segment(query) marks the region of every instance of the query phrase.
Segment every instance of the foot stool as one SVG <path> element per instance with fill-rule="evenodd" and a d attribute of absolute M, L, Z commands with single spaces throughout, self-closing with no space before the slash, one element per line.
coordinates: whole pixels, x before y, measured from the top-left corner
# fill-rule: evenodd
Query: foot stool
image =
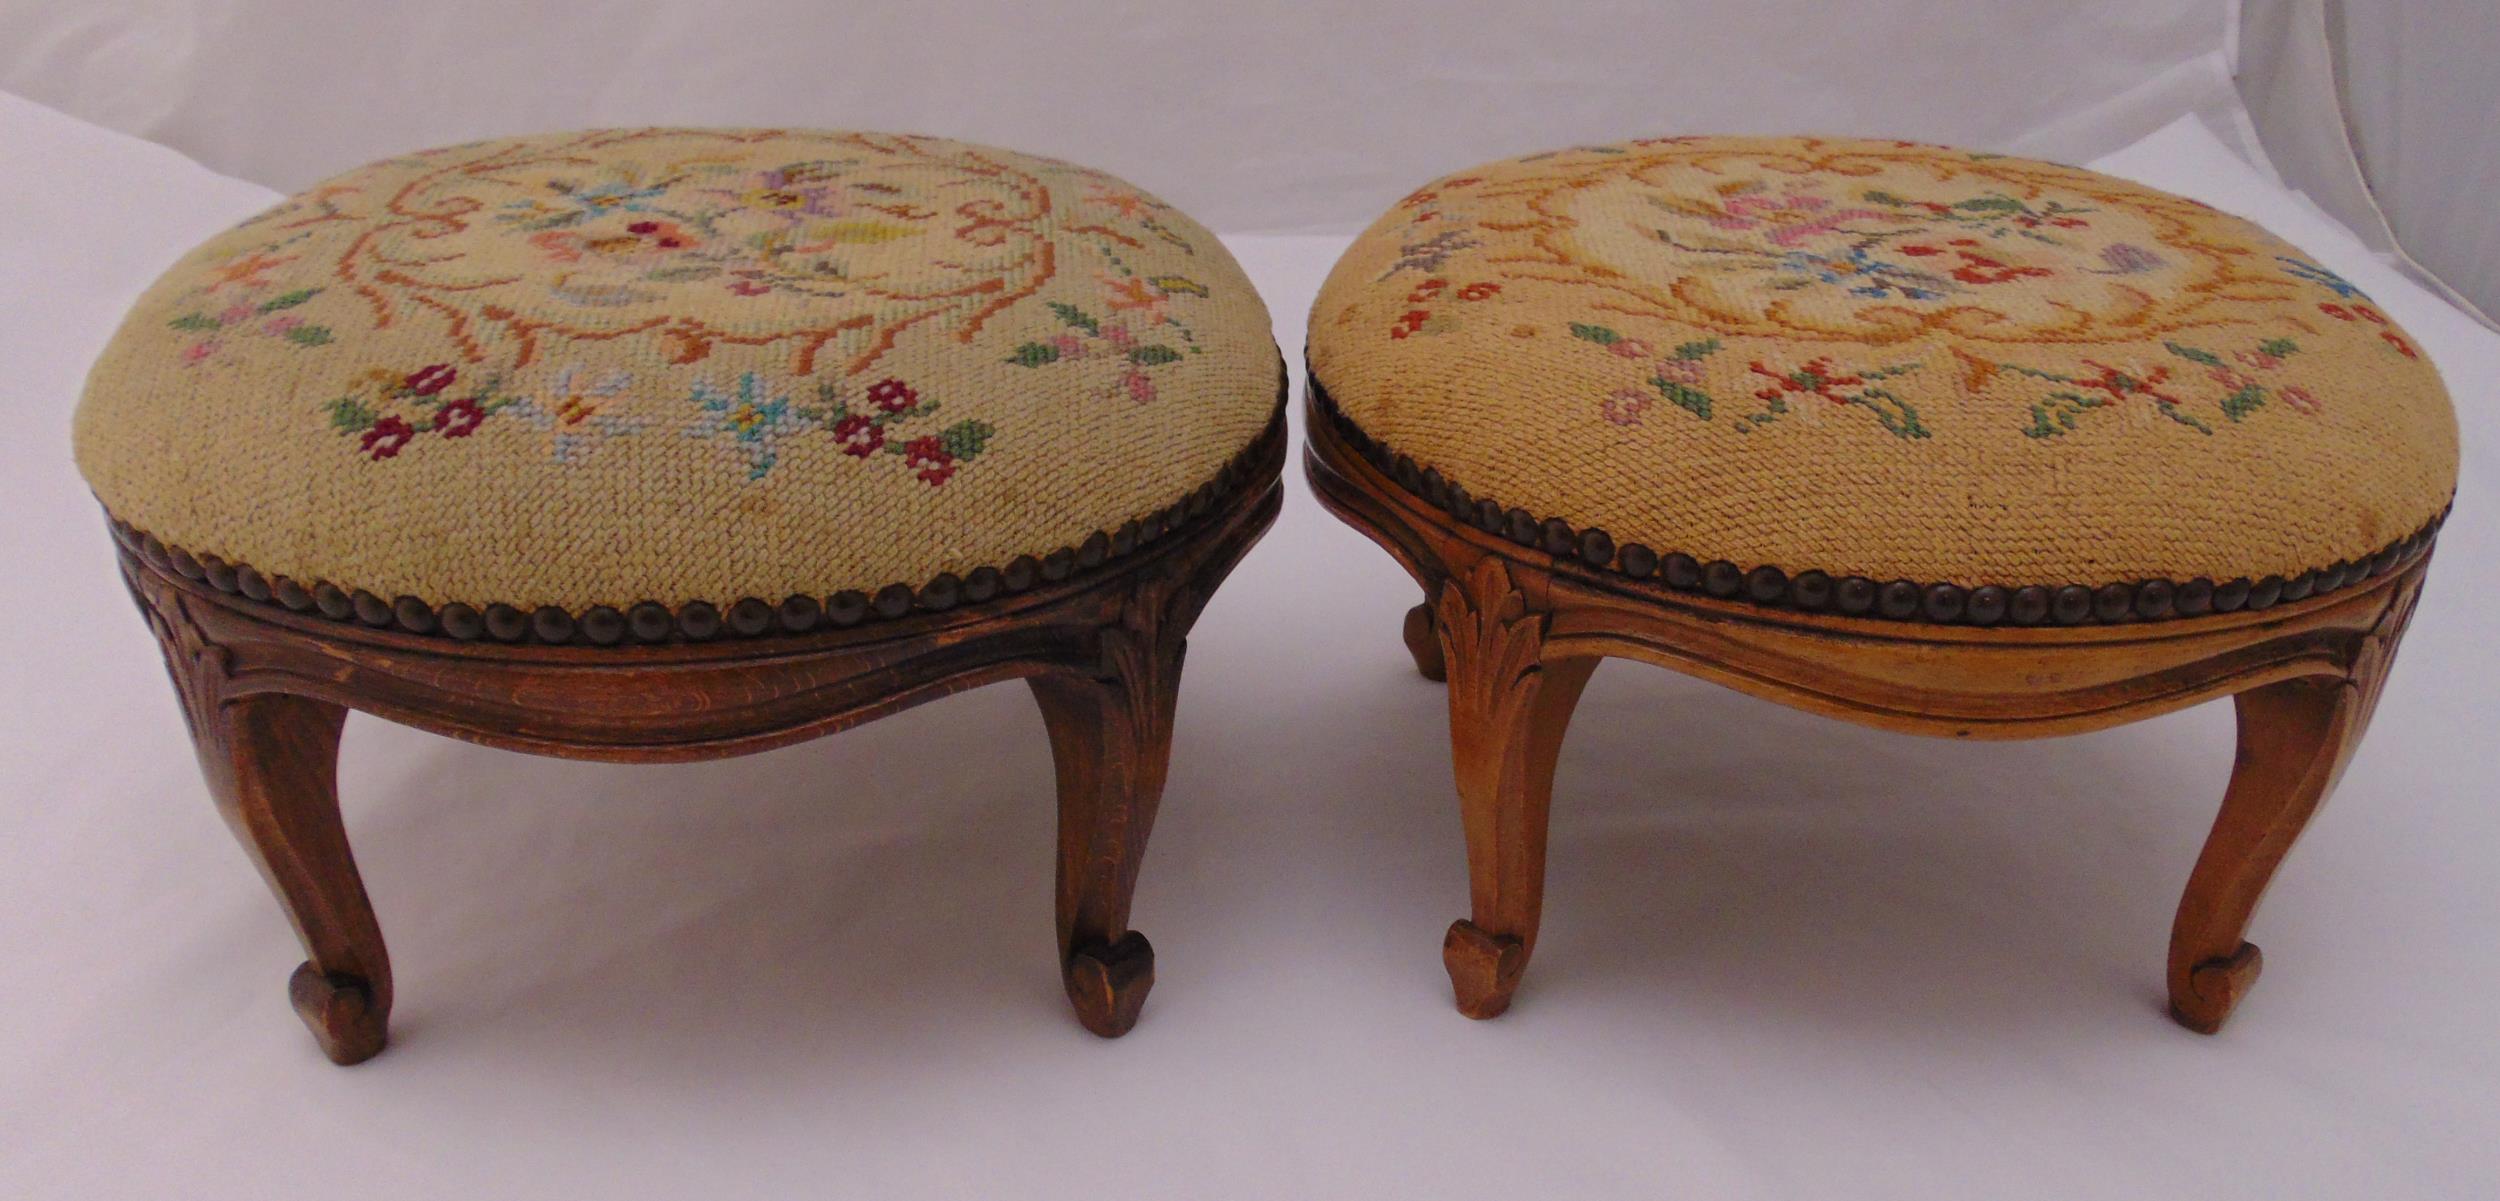
<path fill-rule="evenodd" d="M 2262 890 L 2360 740 L 2412 609 L 2457 472 L 2457 426 L 2437 373 L 2361 290 L 2255 226 L 2195 202 L 2076 168 L 1921 144 L 1702 136 L 1575 148 L 1487 165 L 1427 184 L 1366 230 L 1332 271 L 1311 316 L 1309 476 L 1327 506 L 1387 549 L 1427 591 L 1404 630 L 1418 668 L 1446 684 L 1472 901 L 1443 944 L 1460 1011 L 1480 1019 L 1504 1012 L 1536 943 L 1556 751 L 1578 695 L 1601 657 L 1640 659 L 1814 712 L 1893 730 L 1961 738 L 2020 738 L 2098 730 L 2232 695 L 2240 718 L 2235 773 L 2176 916 L 2167 971 L 2172 1013 L 2192 1030 L 2217 1030 L 2256 978 L 2261 960 L 2242 936 Z"/>
<path fill-rule="evenodd" d="M 1281 494 L 1283 374 L 1261 300 L 1206 229 L 1128 183 L 1063 162 L 928 137 L 829 131 L 630 129 L 475 142 L 376 162 L 295 196 L 202 245 L 146 292 L 95 368 L 75 421 L 76 460 L 109 517 L 125 579 L 161 643 L 213 797 L 296 926 L 308 954 L 289 995 L 330 1059 L 352 1064 L 381 1050 L 393 989 L 383 941 L 351 856 L 334 790 L 336 749 L 347 708 L 483 744 L 558 756 L 635 762 L 706 759 L 795 743 L 983 684 L 1023 677 L 1039 701 L 1058 766 L 1058 950 L 1068 994 L 1087 1029 L 1111 1037 L 1130 1029 L 1152 980 L 1152 948 L 1128 924 L 1131 895 L 1165 775 L 1185 634 L 1212 590 L 1274 518 Z"/>

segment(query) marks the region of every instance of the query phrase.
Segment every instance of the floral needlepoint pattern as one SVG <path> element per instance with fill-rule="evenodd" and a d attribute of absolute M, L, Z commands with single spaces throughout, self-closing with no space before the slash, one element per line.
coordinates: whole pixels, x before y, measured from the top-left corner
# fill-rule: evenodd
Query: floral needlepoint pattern
<path fill-rule="evenodd" d="M 706 384 L 695 385 L 691 398 L 702 414 L 686 428 L 689 436 L 699 438 L 725 438 L 733 451 L 749 466 L 749 479 L 763 479 L 778 462 L 778 444 L 784 436 L 805 427 L 807 423 L 794 408 L 786 395 L 772 395 L 755 374 L 745 373 L 730 392 L 722 392 Z"/>
<path fill-rule="evenodd" d="M 500 376 L 465 382 L 457 368 L 447 364 L 431 364 L 406 373 L 376 368 L 357 377 L 344 392 L 324 405 L 331 427 L 342 435 L 354 437 L 357 451 L 376 462 L 397 457 L 419 438 L 465 439 L 476 433 L 493 415 L 512 405 L 515 398 L 504 391 Z"/>
<path fill-rule="evenodd" d="M 841 453 L 866 461 L 882 453 L 901 458 L 922 483 L 938 487 L 953 477 L 959 465 L 977 458 L 987 450 L 995 432 L 987 422 L 966 421 L 897 442 L 890 428 L 931 415 L 940 407 L 898 378 L 882 379 L 867 389 L 862 406 L 853 407 L 834 385 L 820 385 L 812 402 L 798 403 L 751 372 L 727 388 L 698 384 L 690 397 L 699 412 L 684 430 L 689 437 L 719 442 L 746 467 L 749 480 L 764 480 L 779 462 L 784 441 L 793 436 L 820 431 L 828 434 Z"/>
<path fill-rule="evenodd" d="M 511 413 L 526 420 L 535 429 L 550 436 L 550 457 L 558 463 L 579 463 L 588 457 L 605 440 L 639 433 L 649 428 L 651 421 L 618 413 L 633 377 L 623 370 L 597 375 L 577 362 L 559 371 L 543 393 L 519 397 L 508 407 Z"/>
<path fill-rule="evenodd" d="M 1654 399 L 1662 399 L 1704 421 L 1712 419 L 1715 403 L 1711 394 L 1703 389 L 1703 363 L 1723 348 L 1716 339 L 1695 340 L 1675 346 L 1665 355 L 1656 355 L 1648 342 L 1626 337 L 1610 327 L 1575 322 L 1568 327 L 1573 337 L 1605 348 L 1614 355 L 1628 360 L 1647 360 L 1652 373 L 1647 381 L 1655 396 L 1636 388 L 1619 388 L 1600 404 L 1605 419 L 1618 425 L 1637 425 Z"/>
<path fill-rule="evenodd" d="M 398 155 L 337 174 L 206 237 L 136 299 L 85 387 L 72 441 L 91 488 L 117 520 L 256 568 L 396 597 L 561 606 L 830 595 L 1040 557 L 1239 477 L 1280 403 L 1274 322 L 1230 252 L 1195 219 L 1133 184 L 1071 162 L 952 139 L 860 130 L 631 126 L 492 138 Z"/>
<path fill-rule="evenodd" d="M 2051 438 L 2076 430 L 2083 414 L 2137 405 L 2180 426 L 2208 435 L 2216 433 L 2215 415 L 2225 423 L 2240 422 L 2279 396 L 2294 414 L 2315 415 L 2322 406 L 2307 387 L 2272 382 L 2276 372 L 2303 349 L 2295 339 L 2278 336 L 2223 354 L 2177 341 L 2164 341 L 2163 350 L 2177 362 L 2155 362 L 2123 367 L 2087 359 L 2081 372 L 2057 372 L 2005 362 L 1987 362 L 1964 356 L 1972 388 L 1982 388 L 1999 371 L 2059 386 L 2031 404 L 2023 432 L 2034 439 Z"/>
<path fill-rule="evenodd" d="M 1746 370 L 1757 379 L 1753 397 L 1763 403 L 1753 411 L 1733 417 L 1729 428 L 1744 434 L 1797 412 L 1791 401 L 1811 397 L 1835 406 L 1854 406 L 1869 411 L 1883 428 L 1906 440 L 1930 436 L 1914 407 L 1879 382 L 1918 370 L 1924 364 L 1914 361 L 1854 372 L 1837 370 L 1829 358 L 1815 358 L 1795 367 L 1775 368 L 1761 360 L 1752 361 Z M 1659 355 L 1646 340 L 1627 337 L 1609 326 L 1575 322 L 1567 328 L 1576 339 L 1603 347 L 1616 357 L 1645 362 L 1648 388 L 1620 387 L 1600 401 L 1600 413 L 1619 427 L 1643 424 L 1643 414 L 1661 399 L 1704 423 L 1713 420 L 1722 407 L 1709 386 L 1706 363 L 1725 348 L 1718 339 L 1688 340 Z"/>
<path fill-rule="evenodd" d="M 1313 302 L 1305 351 L 1313 387 L 1364 440 L 1434 469 L 1455 488 L 1628 545 L 1797 572 L 1999 585 L 2282 575 L 2384 550 L 2390 539 L 2435 519 L 2454 491 L 2456 418 L 2427 352 L 2352 283 L 2242 217 L 2122 178 L 2057 163 L 1894 140 L 1710 135 L 1579 146 L 1484 163 L 1423 183 L 1378 215 L 1338 261 Z"/>
<path fill-rule="evenodd" d="M 1420 334 L 1441 334 L 1460 328 L 1462 323 L 1457 314 L 1445 308 L 1438 311 L 1430 306 L 1445 300 L 1467 303 L 1489 300 L 1501 294 L 1502 285 L 1489 281 L 1478 281 L 1459 286 L 1453 294 L 1451 280 L 1434 276 L 1417 285 L 1406 294 L 1408 303 L 1415 306 L 1400 314 L 1387 330 L 1391 339 L 1403 339 Z"/>
<path fill-rule="evenodd" d="M 1618 428 L 1655 423 L 1661 405 L 1736 434 L 1837 409 L 1861 410 L 1893 437 L 1920 441 L 1970 419 L 1958 404 L 1936 405 L 1938 385 L 1987 396 L 2035 443 L 2083 428 L 2087 413 L 2133 408 L 2195 433 L 2214 436 L 2275 406 L 2295 417 L 2323 411 L 2333 387 L 2284 364 L 2319 328 L 2289 308 L 2311 302 L 2318 316 L 2370 330 L 2381 351 L 2415 359 L 2420 353 L 2349 281 L 2303 258 L 2247 252 L 2195 232 L 2214 210 L 2063 167 L 1907 143 L 1786 142 L 1756 153 L 1728 148 L 1742 139 L 1670 139 L 1554 152 L 1439 182 L 1408 195 L 1375 235 L 1387 260 L 1365 295 L 1388 343 L 1416 347 L 1469 329 L 1475 303 L 1512 337 L 1533 337 L 1540 323 L 1516 321 L 1518 302 L 1584 311 L 1565 325 L 1575 338 L 1644 364 L 1647 370 L 1594 398 L 1597 415 Z M 2231 304 L 2272 304 L 2275 324 L 2243 336 Z M 1744 369 L 1713 370 L 1706 360 L 1734 345 Z M 1965 368 L 1905 379 L 1949 357 Z M 1358 319 L 1356 306 L 1335 306 L 1339 326 Z M 2329 298 L 2303 303 L 2300 288 L 2321 288 Z"/>
<path fill-rule="evenodd" d="M 1791 412 L 1790 400 L 1811 398 L 1836 406 L 1850 406 L 1869 410 L 1884 429 L 1903 439 L 1922 439 L 1931 436 L 1914 406 L 1893 391 L 1879 386 L 1879 381 L 1917 371 L 1924 365 L 1917 361 L 1852 372 L 1836 370 L 1829 359 L 1815 358 L 1795 367 L 1774 368 L 1759 360 L 1749 363 L 1748 371 L 1770 383 L 1754 393 L 1765 404 L 1761 410 L 1740 420 L 1739 431 L 1766 425 Z"/>
<path fill-rule="evenodd" d="M 242 340 L 263 341 L 300 350 L 328 346 L 336 339 L 330 326 L 307 316 L 307 305 L 328 290 L 321 286 L 283 286 L 269 276 L 298 258 L 287 250 L 291 239 L 261 244 L 231 256 L 211 268 L 205 281 L 187 293 L 178 313 L 166 321 L 167 328 L 189 339 L 179 358 L 187 367 L 218 361 Z"/>
<path fill-rule="evenodd" d="M 1088 359 L 1107 360 L 1117 364 L 1117 376 L 1105 393 L 1141 404 L 1153 402 L 1158 396 L 1150 371 L 1181 361 L 1185 353 L 1166 342 L 1141 339 L 1122 318 L 1099 318 L 1072 304 L 1054 303 L 1050 307 L 1066 332 L 1021 344 L 1008 361 L 1027 368 Z M 1124 306 L 1128 311 L 1143 311 L 1149 319 L 1155 311 L 1139 302 Z M 1124 308 L 1116 301 L 1109 307 L 1116 312 Z M 1147 281 L 1130 281 L 1144 287 Z"/>

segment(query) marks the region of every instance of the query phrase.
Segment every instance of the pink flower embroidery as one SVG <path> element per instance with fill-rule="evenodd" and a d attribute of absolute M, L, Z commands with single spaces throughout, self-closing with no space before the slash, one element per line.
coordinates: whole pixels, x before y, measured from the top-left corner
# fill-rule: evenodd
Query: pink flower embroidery
<path fill-rule="evenodd" d="M 1878 218 L 1884 215 L 1872 209 L 1854 208 L 1828 211 L 1831 201 L 1808 193 L 1791 191 L 1777 196 L 1763 195 L 1738 196 L 1724 203 L 1719 214 L 1706 219 L 1710 225 L 1720 229 L 1739 232 L 1768 228 L 1767 241 L 1787 249 L 1815 235 L 1825 233 L 1854 220 Z"/>
<path fill-rule="evenodd" d="M 1656 364 L 1659 375 L 1672 381 L 1689 385 L 1698 385 L 1703 381 L 1704 367 L 1702 360 L 1698 358 L 1672 357 L 1660 360 Z"/>
<path fill-rule="evenodd" d="M 1629 426 L 1642 424 L 1642 413 L 1654 403 L 1652 397 L 1636 388 L 1624 387 L 1616 391 L 1601 403 L 1601 414 L 1610 422 L 1620 426 Z"/>
<path fill-rule="evenodd" d="M 2307 388 L 2295 385 L 2284 387 L 2278 390 L 2278 395 L 2294 410 L 2305 415 L 2314 415 L 2321 407 L 2316 397 Z"/>

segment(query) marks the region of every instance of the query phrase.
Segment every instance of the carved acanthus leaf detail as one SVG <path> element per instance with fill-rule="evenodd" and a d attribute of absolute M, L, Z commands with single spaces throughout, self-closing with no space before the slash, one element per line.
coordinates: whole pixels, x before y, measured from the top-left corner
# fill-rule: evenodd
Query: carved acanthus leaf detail
<path fill-rule="evenodd" d="M 1517 709 L 1529 701 L 1541 654 L 1547 614 L 1531 610 L 1503 558 L 1487 555 L 1441 584 L 1434 602 L 1437 629 L 1443 644 L 1453 715 L 1465 714 L 1469 720 L 1455 722 L 1454 729 L 1508 729 Z"/>

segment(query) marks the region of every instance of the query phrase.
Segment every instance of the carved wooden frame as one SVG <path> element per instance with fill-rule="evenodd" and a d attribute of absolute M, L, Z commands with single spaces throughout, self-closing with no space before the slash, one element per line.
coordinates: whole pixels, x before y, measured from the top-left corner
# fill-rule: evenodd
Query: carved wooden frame
<path fill-rule="evenodd" d="M 1305 468 L 1322 504 L 1384 547 L 1423 586 L 1428 600 L 1407 614 L 1404 637 L 1422 674 L 1447 682 L 1454 764 L 1469 857 L 1471 914 L 1450 926 L 1443 951 L 1460 1012 L 1483 1019 L 1505 1012 L 1534 947 L 1540 917 L 1552 777 L 1564 729 L 1591 671 L 1606 656 L 1650 662 L 1802 709 L 1891 730 L 1947 737 L 2026 738 L 2099 730 L 2232 695 L 2239 715 L 2238 755 L 2219 815 L 2185 889 L 2171 936 L 2167 982 L 2173 1017 L 2197 1032 L 2216 1032 L 2257 978 L 2262 960 L 2243 936 L 2263 889 L 2360 741 L 2425 578 L 2431 538 L 2405 548 L 2384 572 L 2326 595 L 2222 615 L 2098 625 L 1980 628 L 1806 612 L 1649 584 L 1464 523 L 1406 487 L 1352 444 L 1318 396 L 1308 408 Z"/>
<path fill-rule="evenodd" d="M 1132 1028 L 1153 978 L 1152 946 L 1127 924 L 1137 872 L 1165 778 L 1185 635 L 1216 586 L 1272 523 L 1281 506 L 1282 412 L 1251 453 L 1246 480 L 1205 515 L 1096 569 L 988 602 L 844 628 L 762 638 L 636 646 L 543 646 L 461 641 L 333 620 L 228 593 L 150 560 L 135 532 L 116 527 L 122 575 L 162 646 L 211 794 L 293 921 L 309 957 L 290 980 L 291 1002 L 333 1062 L 357 1063 L 381 1051 L 394 992 L 384 944 L 342 827 L 336 793 L 336 750 L 348 708 L 487 746 L 572 758 L 633 762 L 686 761 L 749 753 L 814 738 L 988 683 L 1025 678 L 1042 711 L 1056 761 L 1059 804 L 1056 917 L 1064 984 L 1082 1024 L 1109 1038 Z"/>

